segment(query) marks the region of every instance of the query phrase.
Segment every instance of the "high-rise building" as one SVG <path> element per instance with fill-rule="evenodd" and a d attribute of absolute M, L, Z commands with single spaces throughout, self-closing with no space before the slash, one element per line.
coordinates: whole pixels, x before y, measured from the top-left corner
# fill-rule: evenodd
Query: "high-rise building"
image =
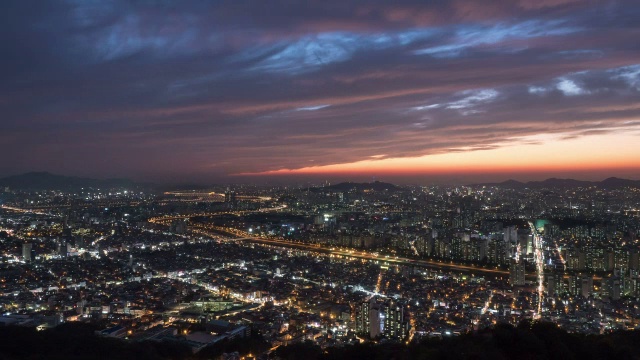
<path fill-rule="evenodd" d="M 405 309 L 402 305 L 391 301 L 387 304 L 386 309 L 384 328 L 383 332 L 385 337 L 391 339 L 401 340 L 407 337 L 409 333 L 409 323 L 406 318 Z"/>
<path fill-rule="evenodd" d="M 505 227 L 503 230 L 504 238 L 504 242 L 508 244 L 515 244 L 517 240 L 517 228 L 514 226 L 508 226 L 510 227 Z"/>
<path fill-rule="evenodd" d="M 570 295 L 575 296 L 580 295 L 581 277 L 580 275 L 573 275 L 569 277 L 568 282 L 568 291 Z"/>
<path fill-rule="evenodd" d="M 230 203 L 232 204 L 236 202 L 237 200 L 236 192 L 229 189 L 228 188 L 225 192 L 225 203 Z"/>
<path fill-rule="evenodd" d="M 634 270 L 640 270 L 640 254 L 638 250 L 639 249 L 633 249 L 630 251 L 629 262 L 629 269 Z"/>
<path fill-rule="evenodd" d="M 373 298 L 359 304 L 356 309 L 356 324 L 355 322 L 356 333 L 371 338 L 383 337 L 396 340 L 401 340 L 407 337 L 409 333 L 409 321 L 404 306 L 391 300 L 381 302 L 381 298 Z"/>
<path fill-rule="evenodd" d="M 592 294 L 593 290 L 593 277 L 591 276 L 584 276 L 581 280 L 581 295 L 586 298 L 590 296 Z"/>
<path fill-rule="evenodd" d="M 548 296 L 554 296 L 560 293 L 561 293 L 560 285 L 562 281 L 563 276 L 562 275 L 555 272 L 550 272 L 546 274 L 546 285 L 545 289 L 547 293 Z"/>
<path fill-rule="evenodd" d="M 486 238 L 477 238 L 479 239 L 475 239 L 474 245 L 476 245 L 472 248 L 474 249 L 472 260 L 477 261 L 483 261 L 487 258 L 488 254 L 488 239 Z"/>
<path fill-rule="evenodd" d="M 571 248 L 567 253 L 567 261 L 566 259 L 567 268 L 573 270 L 577 270 L 582 271 L 586 269 L 587 259 L 586 252 L 581 249 L 575 248 Z"/>
<path fill-rule="evenodd" d="M 509 281 L 512 286 L 521 286 L 525 285 L 525 276 L 526 274 L 524 261 L 520 260 L 520 261 L 513 259 L 512 258 L 510 266 Z"/>
<path fill-rule="evenodd" d="M 588 246 L 585 248 L 586 256 L 586 268 L 590 270 L 599 271 L 605 271 L 605 259 L 606 251 L 603 247 L 593 246 Z"/>
<path fill-rule="evenodd" d="M 622 291 L 620 278 L 617 276 L 613 276 L 608 278 L 604 281 L 605 285 L 603 288 L 606 292 L 606 296 L 610 297 L 613 300 L 619 300 L 621 297 Z"/>
<path fill-rule="evenodd" d="M 450 245 L 451 243 L 451 254 L 452 258 L 457 260 L 461 260 L 463 255 L 463 241 L 461 237 L 460 236 L 456 236 L 451 239 Z"/>
<path fill-rule="evenodd" d="M 614 250 L 614 261 L 615 269 L 618 269 L 624 272 L 628 269 L 629 269 L 629 253 L 628 249 L 624 248 L 618 248 Z"/>
<path fill-rule="evenodd" d="M 623 291 L 624 295 L 635 296 L 639 295 L 640 281 L 640 273 L 636 270 L 629 270 L 624 273 L 622 285 L 623 285 Z"/>
<path fill-rule="evenodd" d="M 370 338 L 375 338 L 381 335 L 384 331 L 385 319 L 386 316 L 385 311 L 384 304 L 378 303 L 372 303 L 369 313 L 369 334 Z"/>
<path fill-rule="evenodd" d="M 517 229 L 517 243 L 519 247 L 521 252 L 520 256 L 529 255 L 533 253 L 533 235 L 529 229 Z"/>
<path fill-rule="evenodd" d="M 609 272 L 615 269 L 615 258 L 614 253 L 611 249 L 607 249 L 604 255 L 604 262 L 603 266 L 605 271 Z"/>
<path fill-rule="evenodd" d="M 62 257 L 66 257 L 68 253 L 68 249 L 67 244 L 65 240 L 60 240 L 60 241 L 57 245 L 58 248 L 57 249 L 58 255 Z"/>
<path fill-rule="evenodd" d="M 507 250 L 505 247 L 505 242 L 501 239 L 495 238 L 490 240 L 489 241 L 487 247 L 487 259 L 489 263 L 496 264 L 508 264 Z"/>
<path fill-rule="evenodd" d="M 593 277 L 589 275 L 581 274 L 577 274 L 569 277 L 569 293 L 574 296 L 582 296 L 586 298 L 592 294 L 593 290 Z"/>
<path fill-rule="evenodd" d="M 26 262 L 30 262 L 33 260 L 32 257 L 32 244 L 30 243 L 23 243 L 22 246 L 22 256 L 24 261 Z"/>
<path fill-rule="evenodd" d="M 371 305 L 370 301 L 364 301 L 357 306 L 356 311 L 356 324 L 355 322 L 356 333 L 360 334 L 364 334 L 369 332 L 369 314 Z"/>

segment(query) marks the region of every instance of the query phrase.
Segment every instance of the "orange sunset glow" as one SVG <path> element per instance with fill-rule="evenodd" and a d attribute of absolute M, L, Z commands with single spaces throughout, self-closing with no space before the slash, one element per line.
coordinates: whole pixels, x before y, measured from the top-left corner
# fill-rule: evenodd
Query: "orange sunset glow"
<path fill-rule="evenodd" d="M 638 131 L 626 134 L 606 134 L 564 139 L 562 135 L 542 136 L 534 136 L 520 139 L 521 142 L 535 141 L 537 143 L 520 145 L 517 140 L 494 149 L 484 150 L 477 150 L 460 148 L 455 151 L 417 157 L 401 158 L 375 159 L 384 155 L 374 156 L 370 159 L 357 162 L 296 169 L 284 169 L 250 175 L 267 175 L 324 174 L 341 175 L 359 174 L 396 175 L 422 173 L 426 174 L 485 173 L 505 173 L 534 172 L 573 171 L 577 172 L 592 171 L 600 171 L 604 173 L 608 171 L 640 169 L 640 147 Z"/>

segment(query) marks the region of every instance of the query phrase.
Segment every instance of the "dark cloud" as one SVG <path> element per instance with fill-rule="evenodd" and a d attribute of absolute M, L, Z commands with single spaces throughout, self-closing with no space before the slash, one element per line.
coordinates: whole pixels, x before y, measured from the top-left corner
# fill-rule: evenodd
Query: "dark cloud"
<path fill-rule="evenodd" d="M 587 1 L 567 0 L 478 2 L 474 1 L 284 1 L 68 1 L 49 1 L 35 6 L 22 1 L 8 1 L 0 18 L 0 35 L 6 55 L 0 59 L 1 152 L 8 155 L 0 165 L 0 174 L 40 169 L 94 176 L 132 176 L 153 179 L 206 179 L 234 174 L 350 162 L 373 158 L 409 157 L 435 153 L 491 149 L 528 136 L 553 133 L 569 138 L 638 129 L 640 90 L 640 6 L 634 1 Z"/>

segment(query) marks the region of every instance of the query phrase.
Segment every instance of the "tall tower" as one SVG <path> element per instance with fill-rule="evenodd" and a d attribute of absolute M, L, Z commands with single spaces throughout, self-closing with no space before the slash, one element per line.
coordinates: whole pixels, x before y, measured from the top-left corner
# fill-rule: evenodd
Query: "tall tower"
<path fill-rule="evenodd" d="M 375 338 L 382 334 L 384 330 L 385 320 L 386 315 L 384 310 L 384 305 L 379 303 L 374 303 L 371 307 L 369 314 L 369 335 L 371 338 Z"/>
<path fill-rule="evenodd" d="M 22 246 L 22 256 L 24 261 L 26 262 L 30 262 L 33 260 L 32 257 L 32 244 L 30 243 L 23 243 Z"/>
<path fill-rule="evenodd" d="M 371 305 L 370 301 L 365 301 L 360 303 L 356 309 L 356 333 L 361 334 L 368 333 L 369 329 L 369 314 Z"/>
<path fill-rule="evenodd" d="M 524 261 L 520 260 L 512 259 L 510 266 L 509 281 L 512 286 L 521 286 L 525 285 L 525 266 Z"/>

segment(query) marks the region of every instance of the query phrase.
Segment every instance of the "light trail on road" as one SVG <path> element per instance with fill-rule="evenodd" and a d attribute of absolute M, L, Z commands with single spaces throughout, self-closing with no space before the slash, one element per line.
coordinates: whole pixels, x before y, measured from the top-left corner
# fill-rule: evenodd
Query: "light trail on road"
<path fill-rule="evenodd" d="M 428 268 L 443 269 L 465 273 L 474 274 L 482 274 L 494 276 L 508 276 L 508 271 L 504 270 L 477 267 L 469 265 L 458 264 L 451 262 L 444 262 L 429 260 L 421 260 L 399 257 L 388 257 L 381 255 L 376 255 L 361 251 L 352 252 L 341 250 L 332 250 L 327 247 L 320 247 L 316 245 L 311 245 L 298 243 L 294 243 L 282 240 L 268 239 L 252 237 L 245 237 L 243 238 L 236 238 L 235 241 L 245 241 L 268 245 L 318 252 L 342 256 L 346 258 L 369 260 L 376 261 L 393 265 L 415 266 Z M 210 236 L 216 236 L 213 232 Z"/>
<path fill-rule="evenodd" d="M 336 255 L 343 256 L 347 258 L 375 261 L 393 265 L 416 266 L 427 268 L 474 274 L 482 274 L 497 277 L 508 276 L 510 271 L 497 268 L 488 268 L 443 261 L 420 259 L 416 259 L 401 257 L 390 257 L 382 255 L 377 255 L 363 251 L 350 251 L 338 250 L 316 244 L 310 244 L 296 243 L 283 240 L 254 237 L 249 236 L 244 232 L 237 230 L 234 232 L 224 228 L 204 225 L 190 225 L 190 229 L 202 235 L 206 235 L 214 237 L 219 235 L 219 233 L 224 233 L 236 237 L 234 241 L 245 241 L 288 248 L 319 252 Z M 212 217 L 229 214 L 242 215 L 250 213 L 279 211 L 285 209 L 287 205 L 283 205 L 269 208 L 261 209 L 257 211 L 243 211 L 212 213 L 201 213 L 170 216 L 155 217 L 148 220 L 149 222 L 162 225 L 168 225 L 171 221 L 179 219 L 189 219 L 195 217 Z M 539 288 L 542 287 L 541 275 L 530 275 L 536 277 L 539 284 Z M 541 239 L 538 249 L 542 250 Z M 543 274 L 543 271 L 538 271 L 539 274 Z M 542 254 L 540 257 L 543 262 Z"/>
<path fill-rule="evenodd" d="M 538 292 L 538 306 L 537 311 L 534 317 L 538 320 L 541 316 L 542 310 L 542 304 L 544 293 L 544 257 L 543 244 L 542 237 L 538 234 L 536 229 L 532 221 L 528 222 L 532 232 L 534 247 L 534 254 L 536 269 L 536 274 L 538 282 L 537 290 Z"/>
<path fill-rule="evenodd" d="M 485 304 L 485 305 L 481 311 L 481 315 L 485 315 L 488 310 L 492 300 L 494 292 L 492 290 Z"/>
<path fill-rule="evenodd" d="M 0 205 L 0 209 L 1 208 L 11 211 L 22 213 L 26 213 L 40 215 L 45 215 L 52 216 L 52 215 L 47 213 L 41 212 L 34 210 L 20 208 L 8 206 L 6 205 Z"/>

